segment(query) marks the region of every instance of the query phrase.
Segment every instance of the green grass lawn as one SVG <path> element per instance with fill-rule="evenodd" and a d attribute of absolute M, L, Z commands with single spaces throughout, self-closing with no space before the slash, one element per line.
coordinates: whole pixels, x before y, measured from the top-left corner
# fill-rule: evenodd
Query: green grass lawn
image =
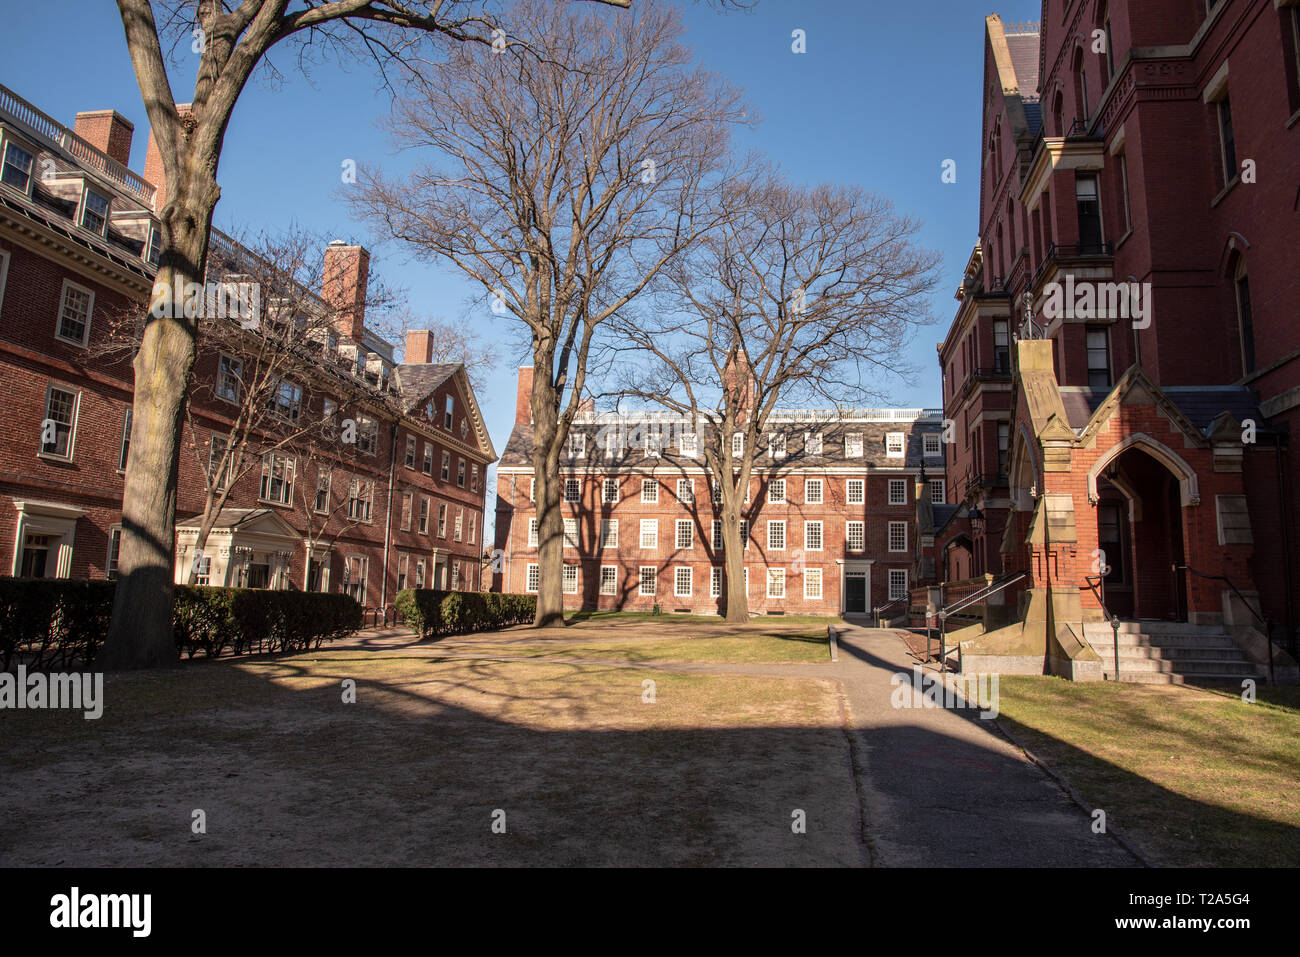
<path fill-rule="evenodd" d="M 651 621 L 676 624 L 685 623 L 721 623 L 724 619 L 719 615 L 694 615 L 682 614 L 665 611 L 658 615 L 648 612 L 598 611 L 580 611 L 567 616 L 566 621 L 573 622 L 623 620 Z M 780 622 L 796 624 L 831 624 L 843 620 L 836 616 L 792 615 L 756 615 L 751 617 L 751 622 Z"/>
<path fill-rule="evenodd" d="M 666 639 L 537 644 L 527 643 L 494 645 L 489 643 L 475 644 L 475 651 L 485 656 L 495 655 L 566 659 L 593 659 L 624 660 L 639 663 L 807 663 L 830 662 L 829 645 L 825 631 L 759 633 L 714 637 L 670 637 Z"/>
<path fill-rule="evenodd" d="M 1103 682 L 1075 683 L 1053 678 L 1003 677 L 1000 689 L 1001 720 L 1020 742 L 1066 778 L 1078 793 L 1101 809 L 1154 862 L 1164 866 L 1299 866 L 1300 858 L 1300 688 L 1259 686 L 1257 703 L 1245 704 L 1235 688 L 1221 691 L 1183 686 L 1146 686 Z"/>

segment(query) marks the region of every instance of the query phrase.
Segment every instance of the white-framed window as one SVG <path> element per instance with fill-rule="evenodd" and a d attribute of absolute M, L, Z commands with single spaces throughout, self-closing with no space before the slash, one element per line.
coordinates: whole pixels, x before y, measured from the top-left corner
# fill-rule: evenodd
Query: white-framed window
<path fill-rule="evenodd" d="M 691 566 L 676 566 L 674 570 L 674 597 L 693 597 L 693 575 Z"/>
<path fill-rule="evenodd" d="M 414 493 L 410 491 L 402 491 L 400 529 L 408 532 L 412 526 L 412 522 L 414 506 Z M 330 480 L 330 474 L 327 470 L 323 469 L 318 472 L 318 483 L 316 507 L 317 512 L 324 512 L 328 503 L 328 484 Z M 321 500 L 322 492 L 325 492 L 325 502 Z"/>
<path fill-rule="evenodd" d="M 471 491 L 477 492 L 479 488 L 479 464 L 471 464 L 471 476 L 470 487 Z"/>
<path fill-rule="evenodd" d="M 243 362 L 229 355 L 222 355 L 217 357 L 217 399 L 224 399 L 228 402 L 238 402 L 243 396 Z"/>
<path fill-rule="evenodd" d="M 786 451 L 786 437 L 784 433 L 770 433 L 769 438 L 768 449 L 770 457 L 774 459 L 780 459 L 785 457 Z"/>
<path fill-rule="evenodd" d="M 576 518 L 566 518 L 563 519 L 563 543 L 565 548 L 575 549 L 579 547 L 578 523 Z"/>
<path fill-rule="evenodd" d="M 586 434 L 582 432 L 572 431 L 569 434 L 569 453 L 571 457 L 577 458 L 581 458 L 585 457 L 586 443 Z"/>
<path fill-rule="evenodd" d="M 937 457 L 941 455 L 941 438 L 940 433 L 934 432 L 927 432 L 923 434 L 923 452 L 926 457 Z"/>
<path fill-rule="evenodd" d="M 529 477 L 529 490 L 528 497 L 530 501 L 535 501 L 536 477 Z"/>
<path fill-rule="evenodd" d="M 712 521 L 712 537 L 711 535 L 712 546 L 715 551 L 720 550 L 724 547 L 723 529 L 723 524 L 721 520 L 716 519 Z"/>
<path fill-rule="evenodd" d="M 684 478 L 677 481 L 677 495 L 678 501 L 684 504 L 694 504 L 693 480 Z"/>
<path fill-rule="evenodd" d="M 654 596 L 656 592 L 657 574 L 656 566 L 639 566 L 638 594 L 642 596 Z"/>
<path fill-rule="evenodd" d="M 823 454 L 823 432 L 818 432 L 809 432 L 805 433 L 805 454 L 812 456 L 818 456 Z"/>
<path fill-rule="evenodd" d="M 199 561 L 198 568 L 195 577 L 195 585 L 206 586 L 210 584 L 211 568 L 211 557 L 205 554 Z"/>
<path fill-rule="evenodd" d="M 733 456 L 739 456 L 743 455 L 744 449 L 744 433 L 740 432 L 734 432 L 732 438 L 732 445 L 731 447 Z"/>
<path fill-rule="evenodd" d="M 432 443 L 426 442 L 424 446 L 421 471 L 426 475 L 432 476 L 434 456 L 434 448 Z"/>
<path fill-rule="evenodd" d="M 419 508 L 419 513 L 418 532 L 422 535 L 427 535 L 429 530 L 430 499 L 426 496 L 421 496 Z"/>
<path fill-rule="evenodd" d="M 359 452 L 369 455 L 374 455 L 377 451 L 378 446 L 379 426 L 377 420 L 358 414 L 357 421 L 356 446 Z"/>
<path fill-rule="evenodd" d="M 69 280 L 64 280 L 61 295 L 61 302 L 55 336 L 60 340 L 84 348 L 88 342 L 94 299 L 94 292 Z"/>
<path fill-rule="evenodd" d="M 210 449 L 207 475 L 214 488 L 219 489 L 228 487 L 235 470 L 234 455 L 226 458 L 229 442 L 226 437 L 214 434 L 210 438 Z M 222 468 L 223 457 L 225 460 L 225 467 L 223 473 Z"/>
<path fill-rule="evenodd" d="M 657 503 L 659 486 L 657 480 L 653 479 L 642 479 L 641 486 L 641 503 Z"/>
<path fill-rule="evenodd" d="M 644 453 L 646 457 L 657 457 L 661 454 L 662 438 L 657 427 L 646 429 L 644 437 Z"/>
<path fill-rule="evenodd" d="M 569 478 L 565 480 L 564 491 L 564 500 L 568 503 L 576 503 L 580 501 L 581 495 L 581 480 L 574 478 Z"/>
<path fill-rule="evenodd" d="M 108 544 L 105 567 L 105 577 L 110 580 L 116 579 L 120 555 L 122 525 L 112 525 L 109 530 Z"/>
<path fill-rule="evenodd" d="M 710 572 L 710 598 L 720 598 L 722 593 L 723 569 L 719 566 L 712 566 Z"/>
<path fill-rule="evenodd" d="M 891 601 L 903 598 L 908 594 L 908 573 L 906 569 L 888 569 L 888 597 Z"/>
<path fill-rule="evenodd" d="M 747 566 L 743 568 L 743 581 L 745 594 L 748 596 L 749 592 L 750 582 L 749 568 Z"/>
<path fill-rule="evenodd" d="M 404 462 L 404 468 L 415 470 L 418 456 L 418 439 L 414 436 L 408 436 L 406 440 L 406 446 Z"/>
<path fill-rule="evenodd" d="M 526 568 L 526 590 L 529 594 L 538 592 L 539 586 L 539 565 L 536 563 L 529 563 Z"/>
<path fill-rule="evenodd" d="M 618 545 L 618 540 L 619 520 L 615 519 L 602 519 L 600 529 L 600 549 L 611 548 L 617 549 Z"/>
<path fill-rule="evenodd" d="M 447 521 L 448 505 L 445 503 L 440 503 L 438 509 L 438 527 L 437 531 L 438 537 L 446 538 L 447 530 Z"/>
<path fill-rule="evenodd" d="M 823 504 L 823 483 L 821 479 L 807 479 L 805 482 L 805 503 L 818 505 Z"/>
<path fill-rule="evenodd" d="M 420 589 L 424 588 L 426 577 L 426 564 L 425 560 L 421 559 L 416 562 L 414 578 L 414 582 L 415 588 Z"/>
<path fill-rule="evenodd" d="M 327 468 L 318 469 L 316 493 L 313 504 L 313 510 L 318 514 L 328 514 L 332 487 L 332 471 Z M 410 530 L 412 497 L 410 492 L 403 492 L 402 530 Z"/>
<path fill-rule="evenodd" d="M 446 482 L 450 480 L 450 465 L 451 457 L 449 451 L 443 451 L 441 458 L 440 469 L 440 477 L 441 481 Z M 530 492 L 530 498 L 534 497 L 531 491 Z"/>
<path fill-rule="evenodd" d="M 860 552 L 864 550 L 865 546 L 865 523 L 862 521 L 846 521 L 846 549 L 851 552 Z"/>
<path fill-rule="evenodd" d="M 84 191 L 80 224 L 84 228 L 103 237 L 109 219 L 110 209 L 110 200 L 104 196 L 88 188 Z"/>
<path fill-rule="evenodd" d="M 478 515 L 474 512 L 469 513 L 469 520 L 467 540 L 470 544 L 476 544 L 477 528 L 477 521 Z"/>
<path fill-rule="evenodd" d="M 860 433 L 849 433 L 845 435 L 845 458 L 859 458 L 863 457 L 863 435 Z"/>
<path fill-rule="evenodd" d="M 605 478 L 602 483 L 602 502 L 606 504 L 613 504 L 619 501 L 620 486 L 618 478 Z"/>
<path fill-rule="evenodd" d="M 349 520 L 368 524 L 371 520 L 371 514 L 373 491 L 373 483 L 353 477 L 350 482 L 347 504 L 347 513 Z"/>
<path fill-rule="evenodd" d="M 748 519 L 740 519 L 739 526 L 740 539 L 742 544 L 742 548 L 748 550 L 750 542 L 750 524 Z"/>
<path fill-rule="evenodd" d="M 679 440 L 679 448 L 681 455 L 689 457 L 696 457 L 698 454 L 698 437 L 696 433 L 690 432 L 681 432 Z"/>
<path fill-rule="evenodd" d="M 861 505 L 865 503 L 865 479 L 848 479 L 846 483 L 846 504 L 853 505 Z"/>
<path fill-rule="evenodd" d="M 890 521 L 888 527 L 888 551 L 893 552 L 906 552 L 908 545 L 908 526 L 906 522 Z"/>
<path fill-rule="evenodd" d="M 6 143 L 3 162 L 0 166 L 0 181 L 24 193 L 29 191 L 32 171 L 34 167 L 35 155 L 18 144 L 11 141 Z"/>
<path fill-rule="evenodd" d="M 720 503 L 722 500 L 721 486 L 719 482 L 715 477 L 710 480 L 710 486 L 711 500 L 715 503 Z"/>
<path fill-rule="evenodd" d="M 300 416 L 303 391 L 301 387 L 286 379 L 281 379 L 276 382 L 267 403 L 268 411 L 282 419 L 289 422 L 296 422 Z M 359 419 L 357 441 L 359 448 L 362 442 L 361 431 L 361 419 Z"/>
<path fill-rule="evenodd" d="M 786 546 L 786 524 L 784 520 L 769 520 L 767 528 L 767 546 L 769 550 L 784 550 Z"/>
<path fill-rule="evenodd" d="M 444 424 L 445 429 L 451 430 L 453 426 L 454 410 L 454 399 L 452 395 L 447 395 L 445 399 Z"/>
<path fill-rule="evenodd" d="M 805 568 L 803 578 L 805 599 L 820 599 L 824 596 L 822 590 L 823 580 L 822 568 Z"/>
<path fill-rule="evenodd" d="M 944 504 L 946 501 L 946 483 L 944 479 L 929 479 L 930 498 L 932 504 Z"/>
<path fill-rule="evenodd" d="M 640 521 L 640 547 L 643 549 L 656 549 L 658 546 L 657 540 L 658 534 L 658 521 L 654 519 L 644 519 Z"/>
<path fill-rule="evenodd" d="M 539 521 L 537 517 L 530 517 L 528 521 L 528 534 L 527 543 L 529 547 L 538 547 L 539 541 L 539 537 L 538 533 L 539 527 Z"/>
<path fill-rule="evenodd" d="M 397 565 L 397 587 L 398 593 L 406 588 L 407 576 L 407 572 L 409 561 L 409 556 L 405 554 L 399 554 Z"/>
<path fill-rule="evenodd" d="M 804 530 L 805 550 L 816 551 L 821 551 L 823 546 L 823 522 L 820 520 L 811 520 L 804 523 Z"/>
<path fill-rule="evenodd" d="M 785 599 L 786 570 L 783 568 L 767 568 L 767 597 L 770 599 Z"/>
<path fill-rule="evenodd" d="M 907 505 L 907 481 L 903 479 L 890 479 L 888 487 L 888 505 Z"/>
<path fill-rule="evenodd" d="M 146 256 L 149 262 L 155 266 L 160 265 L 162 240 L 163 240 L 161 228 L 152 225 L 149 232 L 149 241 L 147 245 Z"/>
<path fill-rule="evenodd" d="M 602 595 L 613 595 L 617 594 L 618 584 L 618 566 L 600 566 L 599 593 Z"/>
<path fill-rule="evenodd" d="M 463 540 L 463 525 L 464 513 L 463 509 L 458 509 L 455 517 L 453 531 L 453 540 L 459 542 Z"/>
<path fill-rule="evenodd" d="M 769 504 L 786 504 L 786 479 L 772 479 L 769 484 L 767 494 Z"/>
<path fill-rule="evenodd" d="M 287 505 L 291 503 L 295 464 L 295 459 L 276 453 L 269 453 L 264 457 L 259 492 L 259 500 L 272 504 Z"/>
<path fill-rule="evenodd" d="M 562 589 L 564 594 L 577 594 L 579 589 L 579 566 L 576 564 L 565 564 L 563 567 Z"/>
<path fill-rule="evenodd" d="M 691 520 L 677 520 L 675 530 L 675 541 L 677 549 L 688 549 L 693 548 L 693 535 L 694 527 Z"/>
<path fill-rule="evenodd" d="M 902 458 L 905 454 L 905 433 L 888 433 L 886 437 L 886 455 L 890 458 Z"/>
<path fill-rule="evenodd" d="M 132 407 L 127 406 L 124 411 L 122 436 L 119 451 L 119 459 L 118 472 L 125 472 L 129 459 L 133 413 Z"/>
<path fill-rule="evenodd" d="M 465 487 L 466 472 L 466 460 L 459 457 L 457 467 L 457 478 L 456 483 L 458 487 L 463 488 Z"/>

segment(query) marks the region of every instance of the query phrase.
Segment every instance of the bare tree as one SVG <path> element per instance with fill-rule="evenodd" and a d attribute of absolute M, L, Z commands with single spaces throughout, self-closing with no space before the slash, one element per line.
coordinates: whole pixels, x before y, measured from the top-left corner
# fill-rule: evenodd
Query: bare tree
<path fill-rule="evenodd" d="M 420 45 L 430 40 L 493 43 L 491 14 L 483 0 L 239 0 L 118 0 L 126 41 L 151 128 L 161 154 L 166 185 L 156 203 L 161 229 L 161 256 L 141 345 L 134 358 L 133 453 L 125 476 L 120 574 L 109 633 L 99 660 L 105 669 L 175 665 L 177 660 L 171 631 L 172 563 L 179 457 L 187 387 L 195 359 L 196 327 L 181 305 L 185 288 L 202 280 L 213 213 L 221 193 L 217 179 L 224 138 L 236 103 L 257 68 L 274 73 L 267 54 L 274 48 L 294 53 L 301 69 L 323 55 L 373 57 L 383 77 L 425 54 Z M 178 41 L 198 55 L 198 65 L 188 106 L 178 106 L 164 48 L 175 49 Z M 590 0 L 610 6 L 627 7 L 631 0 Z"/>
<path fill-rule="evenodd" d="M 929 318 L 924 297 L 934 284 L 938 257 L 913 246 L 914 222 L 895 216 L 888 202 L 852 187 L 797 188 L 764 171 L 724 192 L 720 227 L 664 270 L 654 309 L 618 317 L 612 348 L 618 355 L 620 394 L 654 402 L 700 427 L 695 440 L 718 493 L 724 540 L 728 622 L 748 621 L 740 521 L 755 460 L 777 402 L 815 398 L 840 406 L 846 398 L 859 399 L 877 375 L 907 373 L 900 353 L 909 333 Z"/>
<path fill-rule="evenodd" d="M 473 387 L 477 390 L 488 385 L 487 380 L 500 360 L 501 351 L 498 343 L 489 339 L 466 319 L 452 321 L 441 318 L 418 318 L 412 314 L 408 313 L 398 319 L 403 332 L 411 329 L 426 330 L 431 333 L 431 361 L 435 363 L 458 363 L 463 365 Z"/>
<path fill-rule="evenodd" d="M 374 174 L 353 194 L 356 213 L 427 258 L 449 260 L 483 288 L 497 313 L 513 315 L 527 328 L 535 370 L 531 398 L 541 568 L 536 624 L 563 624 L 559 459 L 584 389 L 591 347 L 600 327 L 635 299 L 672 260 L 712 226 L 717 205 L 709 199 L 723 173 L 728 127 L 743 115 L 738 95 L 692 63 L 677 13 L 648 1 L 638 4 L 634 15 L 613 20 L 532 0 L 522 0 L 510 8 L 507 21 L 518 25 L 528 54 L 473 46 L 459 46 L 446 61 L 427 68 L 423 84 L 396 102 L 393 132 L 404 147 L 434 152 L 433 163 L 399 182 Z"/>

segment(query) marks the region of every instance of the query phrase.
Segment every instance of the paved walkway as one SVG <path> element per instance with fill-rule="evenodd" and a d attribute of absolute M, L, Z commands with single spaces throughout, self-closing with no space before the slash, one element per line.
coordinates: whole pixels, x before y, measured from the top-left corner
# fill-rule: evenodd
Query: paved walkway
<path fill-rule="evenodd" d="M 811 677 L 838 681 L 846 700 L 850 740 L 870 862 L 876 866 L 1140 867 L 1140 863 L 1111 836 L 1093 834 L 1091 817 L 998 729 L 993 721 L 979 719 L 978 711 L 893 707 L 891 677 L 897 673 L 911 674 L 916 662 L 899 632 L 849 624 L 839 624 L 839 661 L 820 664 L 740 664 L 631 662 L 610 657 L 564 658 L 568 664 L 613 665 L 659 671 Z M 499 644 L 501 636 L 466 636 L 421 644 L 402 629 L 375 629 L 332 647 L 402 650 L 448 658 L 542 662 L 545 658 L 514 656 L 500 646 L 486 656 L 481 646 L 485 638 Z M 537 632 L 525 631 L 509 636 L 523 643 L 538 644 Z"/>

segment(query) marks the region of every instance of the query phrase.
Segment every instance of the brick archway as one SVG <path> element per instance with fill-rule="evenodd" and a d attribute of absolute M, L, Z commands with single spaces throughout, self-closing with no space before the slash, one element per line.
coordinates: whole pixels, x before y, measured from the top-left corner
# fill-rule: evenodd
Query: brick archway
<path fill-rule="evenodd" d="M 1169 447 L 1145 433 L 1134 433 L 1116 444 L 1094 462 L 1087 475 L 1087 490 L 1090 503 L 1096 505 L 1099 499 L 1098 478 L 1104 470 L 1131 448 L 1139 448 L 1165 466 L 1178 480 L 1182 507 L 1200 504 L 1199 482 L 1195 470 L 1180 456 Z"/>

